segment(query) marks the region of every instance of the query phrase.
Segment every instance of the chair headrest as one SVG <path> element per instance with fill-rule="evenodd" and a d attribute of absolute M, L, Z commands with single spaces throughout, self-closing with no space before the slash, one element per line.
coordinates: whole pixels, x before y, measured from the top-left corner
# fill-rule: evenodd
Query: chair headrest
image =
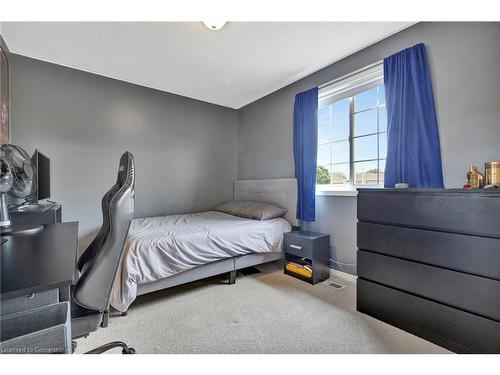
<path fill-rule="evenodd" d="M 120 159 L 118 172 L 117 183 L 120 187 L 127 185 L 133 187 L 135 182 L 135 164 L 133 156 L 130 152 L 126 151 L 122 155 Z"/>

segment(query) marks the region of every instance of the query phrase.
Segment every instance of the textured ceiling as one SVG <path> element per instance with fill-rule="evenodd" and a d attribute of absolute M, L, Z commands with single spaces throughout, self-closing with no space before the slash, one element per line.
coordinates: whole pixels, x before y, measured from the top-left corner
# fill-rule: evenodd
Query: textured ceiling
<path fill-rule="evenodd" d="M 299 22 L 293 23 L 229 22 L 220 31 L 210 31 L 201 23 L 187 22 L 139 23 L 125 22 L 81 23 L 75 22 L 55 23 L 29 22 L 15 23 L 3 22 L 1 30 L 9 49 L 14 53 L 177 94 L 233 108 L 239 108 L 346 56 L 409 26 L 409 22 L 364 22 L 360 23 L 338 22 Z"/>

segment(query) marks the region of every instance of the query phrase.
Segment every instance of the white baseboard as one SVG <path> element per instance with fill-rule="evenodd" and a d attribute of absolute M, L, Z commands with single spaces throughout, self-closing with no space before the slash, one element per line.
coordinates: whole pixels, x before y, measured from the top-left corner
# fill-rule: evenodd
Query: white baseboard
<path fill-rule="evenodd" d="M 355 283 L 357 282 L 357 276 L 352 275 L 344 272 L 332 269 L 330 269 L 330 277 L 334 277 L 332 276 L 338 277 L 345 280 Z"/>

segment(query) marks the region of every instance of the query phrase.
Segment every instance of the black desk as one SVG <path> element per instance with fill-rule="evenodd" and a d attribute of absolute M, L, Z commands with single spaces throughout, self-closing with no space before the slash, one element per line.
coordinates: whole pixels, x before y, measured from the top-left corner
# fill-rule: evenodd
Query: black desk
<path fill-rule="evenodd" d="M 0 246 L 1 258 L 1 288 L 0 320 L 1 324 L 0 341 L 0 353 L 71 353 L 70 287 L 76 280 L 76 263 L 78 239 L 78 222 L 45 225 L 43 229 L 31 234 L 19 234 L 12 236 L 2 236 L 2 240 L 8 240 Z"/>
<path fill-rule="evenodd" d="M 3 236 L 2 239 L 8 239 L 5 243 L 1 245 L 1 299 L 7 299 L 22 295 L 68 286 L 74 283 L 78 241 L 78 223 L 74 222 L 45 225 L 42 230 L 35 233 L 25 235 Z"/>

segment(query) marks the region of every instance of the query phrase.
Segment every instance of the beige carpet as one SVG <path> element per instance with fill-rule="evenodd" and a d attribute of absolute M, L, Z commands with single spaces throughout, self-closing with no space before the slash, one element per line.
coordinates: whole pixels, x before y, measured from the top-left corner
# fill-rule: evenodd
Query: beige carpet
<path fill-rule="evenodd" d="M 121 340 L 135 348 L 138 353 L 447 353 L 447 351 L 431 343 L 355 311 L 355 285 L 344 280 L 334 279 L 347 286 L 339 291 L 324 283 L 313 286 L 283 274 L 276 263 L 258 267 L 264 272 L 246 276 L 239 274 L 235 285 L 227 285 L 225 277 L 216 277 L 139 297 L 130 308 L 128 316 L 112 318 L 108 327 L 93 333 L 88 337 L 78 340 L 77 354 L 110 341 Z M 114 353 L 121 352 L 115 348 Z"/>

